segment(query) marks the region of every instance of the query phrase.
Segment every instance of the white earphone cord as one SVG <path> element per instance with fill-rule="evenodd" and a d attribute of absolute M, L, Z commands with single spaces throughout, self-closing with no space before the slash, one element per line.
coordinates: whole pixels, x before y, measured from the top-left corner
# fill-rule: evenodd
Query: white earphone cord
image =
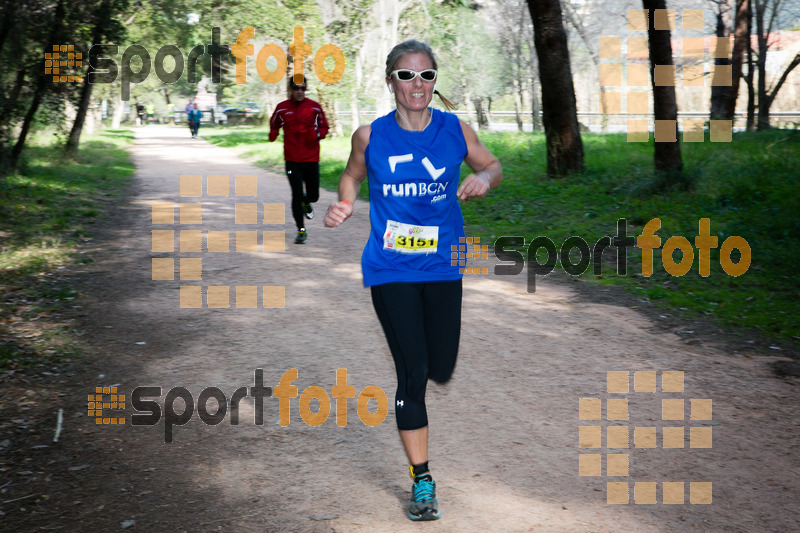
<path fill-rule="evenodd" d="M 424 127 L 420 130 L 414 130 L 414 129 L 408 120 L 399 109 L 400 108 L 396 108 L 396 110 L 400 115 L 403 119 L 411 131 L 418 131 L 422 132 L 423 131 L 428 127 L 431 122 L 432 118 L 432 115 L 429 110 L 429 115 L 428 120 Z"/>

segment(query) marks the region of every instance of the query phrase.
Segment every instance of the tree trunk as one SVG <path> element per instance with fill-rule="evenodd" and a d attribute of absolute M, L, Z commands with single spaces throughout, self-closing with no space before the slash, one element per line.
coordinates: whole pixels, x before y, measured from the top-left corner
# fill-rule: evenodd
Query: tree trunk
<path fill-rule="evenodd" d="M 121 95 L 120 91 L 114 91 L 115 97 L 113 107 L 112 121 L 111 128 L 114 129 L 119 129 L 120 125 L 124 112 L 124 104 L 121 99 Z"/>
<path fill-rule="evenodd" d="M 541 109 L 539 99 L 538 97 L 539 93 L 536 86 L 536 79 L 539 79 L 539 66 L 535 51 L 532 47 L 531 52 L 532 74 L 530 78 L 530 92 L 532 123 L 532 131 L 542 131 L 542 125 L 540 119 Z"/>
<path fill-rule="evenodd" d="M 90 62 L 81 92 L 81 97 L 74 122 L 65 146 L 65 151 L 67 155 L 72 156 L 76 154 L 91 98 L 92 90 L 93 86 L 89 82 L 90 75 L 94 70 Z M 100 6 L 98 10 L 98 17 L 94 28 L 92 44 L 101 43 L 110 19 L 110 8 L 109 1 L 105 0 Z M 167 104 L 169 100 L 167 96 Z"/>
<path fill-rule="evenodd" d="M 764 95 L 758 99 L 758 109 L 756 131 L 762 131 L 771 128 L 770 121 L 770 110 L 772 99 L 770 95 L 765 91 L 762 93 L 759 82 L 759 93 Z"/>
<path fill-rule="evenodd" d="M 758 107 L 758 115 L 756 128 L 759 131 L 770 128 L 769 117 L 769 106 L 766 85 L 766 58 L 768 50 L 768 35 L 765 31 L 764 24 L 764 19 L 766 8 L 766 2 L 755 1 L 756 10 L 755 15 L 757 33 L 756 37 L 758 45 L 758 54 L 756 60 L 756 65 L 758 74 L 757 83 Z"/>
<path fill-rule="evenodd" d="M 15 83 L 3 106 L 2 112 L 0 115 L 0 127 L 4 128 L 8 126 L 13 116 L 11 111 L 18 102 L 18 98 L 25 81 L 25 71 L 23 67 L 20 67 L 17 71 Z"/>
<path fill-rule="evenodd" d="M 725 116 L 725 106 L 729 97 L 728 92 L 732 90 L 731 87 L 712 85 L 711 90 L 710 115 L 710 119 L 718 119 L 731 118 Z M 718 40 L 729 38 L 729 33 L 728 24 L 724 13 L 720 9 L 717 13 L 716 35 Z M 731 59 L 727 57 L 717 57 L 714 61 L 716 67 L 731 65 Z M 740 74 L 742 69 L 740 56 L 739 70 Z"/>
<path fill-rule="evenodd" d="M 353 93 L 352 91 L 350 100 L 351 122 L 351 132 L 354 132 L 360 125 L 360 121 L 358 99 L 357 93 L 354 87 Z"/>
<path fill-rule="evenodd" d="M 770 94 L 769 105 L 773 102 L 777 94 L 784 84 L 793 70 L 800 64 L 800 52 L 798 52 L 786 68 Z"/>
<path fill-rule="evenodd" d="M 476 112 L 472 100 L 471 95 L 468 90 L 463 93 L 465 105 L 465 109 L 467 114 L 467 123 L 477 132 L 480 128 L 480 127 L 476 118 Z"/>
<path fill-rule="evenodd" d="M 539 92 L 536 86 L 536 81 L 532 77 L 531 82 L 531 104 L 532 126 L 532 131 L 541 131 L 543 127 L 541 121 L 541 108 L 538 96 Z"/>
<path fill-rule="evenodd" d="M 100 119 L 99 117 L 100 111 L 98 107 L 92 109 L 90 108 L 87 113 L 87 118 L 84 124 L 83 132 L 89 135 L 92 135 L 96 133 L 97 125 Z"/>
<path fill-rule="evenodd" d="M 168 117 L 167 122 L 170 125 L 175 125 L 175 113 L 174 115 L 175 106 L 171 105 L 171 102 L 168 88 L 164 87 L 163 89 Z M 211 125 L 217 125 L 217 117 L 215 117 L 216 110 L 214 106 L 211 109 Z"/>
<path fill-rule="evenodd" d="M 734 120 L 735 114 L 736 102 L 738 97 L 739 87 L 745 50 L 750 48 L 750 40 L 749 23 L 751 15 L 750 4 L 750 0 L 737 0 L 737 10 L 735 18 L 734 44 L 731 63 L 732 65 L 732 85 L 729 87 L 722 87 L 725 93 L 725 103 L 719 118 L 730 120 Z"/>
<path fill-rule="evenodd" d="M 785 70 L 771 92 L 765 92 L 764 100 L 759 99 L 759 130 L 770 128 L 770 108 L 777 94 L 786 81 L 789 75 L 800 63 L 800 53 L 797 53 Z"/>
<path fill-rule="evenodd" d="M 756 105 L 755 88 L 751 77 L 748 82 L 748 99 L 746 123 L 746 131 L 750 132 L 755 131 Z"/>
<path fill-rule="evenodd" d="M 538 57 L 542 96 L 543 121 L 546 135 L 548 176 L 562 176 L 583 170 L 584 166 L 584 152 L 578 124 L 575 95 L 572 78 L 566 34 L 563 24 L 559 0 L 528 0 L 528 6 L 534 26 L 534 44 Z"/>
<path fill-rule="evenodd" d="M 764 20 L 769 2 L 765 0 L 756 0 L 756 22 L 758 46 L 758 123 L 757 127 L 759 131 L 770 129 L 769 113 L 772 103 L 791 72 L 800 64 L 800 53 L 796 54 L 774 86 L 772 91 L 767 91 L 767 53 L 769 49 L 768 39 L 777 20 L 779 6 L 777 0 L 772 5 L 772 11 L 768 25 L 764 28 Z"/>
<path fill-rule="evenodd" d="M 747 41 L 747 51 L 748 73 L 745 79 L 748 87 L 748 98 L 746 124 L 746 131 L 750 132 L 755 131 L 756 101 L 755 97 L 754 76 L 754 69 L 753 50 L 749 40 L 752 33 L 752 4 L 748 10 Z"/>
<path fill-rule="evenodd" d="M 468 77 L 464 67 L 464 57 L 461 46 L 461 42 L 457 34 L 455 41 L 455 57 L 462 58 L 462 61 L 459 61 L 459 77 L 461 88 L 461 95 L 464 100 L 465 109 L 467 116 L 466 121 L 474 131 L 478 131 L 480 128 L 479 122 L 476 117 L 476 113 L 469 88 Z"/>
<path fill-rule="evenodd" d="M 40 104 L 45 91 L 46 86 L 43 81 L 44 75 L 39 76 L 39 81 L 30 106 L 25 116 L 17 141 L 14 146 L 11 153 L 10 163 L 12 168 L 16 168 L 27 138 L 33 119 Z"/>
<path fill-rule="evenodd" d="M 519 24 L 517 30 L 512 32 L 513 52 L 513 60 L 512 65 L 513 69 L 512 84 L 516 124 L 519 132 L 524 132 L 524 124 L 522 116 L 524 105 L 521 93 L 523 81 L 522 82 L 524 69 L 522 58 L 522 44 L 524 37 L 523 31 L 525 22 L 524 11 L 521 11 L 517 14 L 519 19 Z M 525 6 L 520 5 L 520 10 L 525 9 Z"/>
<path fill-rule="evenodd" d="M 18 0 L 12 0 L 6 4 L 5 8 L 2 13 L 3 15 L 3 22 L 0 26 L 0 53 L 12 28 L 15 24 L 16 14 L 18 7 L 21 2 Z"/>
<path fill-rule="evenodd" d="M 583 22 L 581 18 L 568 1 L 564 3 L 567 19 L 579 35 L 581 39 L 585 44 L 594 65 L 595 72 L 599 72 L 600 68 L 600 60 L 599 53 L 595 51 L 592 41 L 586 33 Z M 600 108 L 602 133 L 607 132 L 608 116 L 607 106 L 604 97 L 600 93 Z"/>
<path fill-rule="evenodd" d="M 766 63 L 769 45 L 768 38 L 772 28 L 778 6 L 774 5 L 771 19 L 765 28 L 765 17 L 767 9 L 768 0 L 755 0 L 755 16 L 757 32 L 756 38 L 758 46 L 758 53 L 756 61 L 758 76 L 757 84 L 758 104 L 758 112 L 756 128 L 759 131 L 771 128 L 769 115 L 771 104 L 777 91 L 778 86 L 771 94 L 767 91 L 766 72 Z"/>
<path fill-rule="evenodd" d="M 355 72 L 356 82 L 352 89 L 350 98 L 351 120 L 351 132 L 354 132 L 360 125 L 360 114 L 359 95 L 363 87 L 363 59 L 362 48 L 357 50 L 355 60 Z"/>
<path fill-rule="evenodd" d="M 344 134 L 342 122 L 339 118 L 340 117 L 339 106 L 339 101 L 334 99 L 333 108 L 334 116 L 336 117 L 336 121 L 333 130 L 333 135 L 339 137 L 343 136 Z"/>
<path fill-rule="evenodd" d="M 380 0 L 376 3 L 378 10 L 378 16 L 380 23 L 380 32 L 377 56 L 381 62 L 385 60 L 391 48 L 397 44 L 396 35 L 397 29 L 392 26 L 392 22 L 395 18 L 396 5 L 388 6 L 389 0 Z M 378 117 L 382 116 L 391 111 L 394 101 L 391 95 L 385 91 L 380 91 L 375 103 L 376 107 L 376 113 Z"/>
<path fill-rule="evenodd" d="M 18 139 L 12 150 L 11 154 L 10 163 L 12 168 L 16 168 L 23 149 L 34 118 L 46 90 L 49 79 L 49 76 L 44 74 L 44 59 L 42 59 L 36 89 L 30 106 L 23 122 Z M 60 36 L 62 31 L 63 23 L 65 17 L 64 0 L 60 0 L 56 7 L 50 34 L 45 46 L 48 47 L 53 43 L 57 43 L 61 42 Z"/>
<path fill-rule="evenodd" d="M 81 90 L 81 96 L 73 125 L 65 146 L 65 153 L 70 156 L 74 156 L 77 152 L 80 138 L 83 128 L 91 97 L 93 85 L 89 83 L 89 76 L 87 75 L 84 80 L 84 84 Z M 89 69 L 90 73 L 92 69 L 90 65 Z"/>
<path fill-rule="evenodd" d="M 643 5 L 649 14 L 648 34 L 651 82 L 654 99 L 654 117 L 656 121 L 670 121 L 674 123 L 676 142 L 654 142 L 654 160 L 656 172 L 675 174 L 681 174 L 683 169 L 680 146 L 677 140 L 677 105 L 675 92 L 674 79 L 672 85 L 656 85 L 655 66 L 672 66 L 672 53 L 670 37 L 671 33 L 669 30 L 654 30 L 654 9 L 666 9 L 666 0 L 643 0 Z"/>
<path fill-rule="evenodd" d="M 768 0 L 755 0 L 755 15 L 757 30 L 758 54 L 757 58 L 758 80 L 758 112 L 757 129 L 761 131 L 770 128 L 770 109 L 775 98 L 790 74 L 800 63 L 800 53 L 797 53 L 788 65 L 771 91 L 767 91 L 766 74 L 766 63 L 769 46 L 768 38 L 777 20 L 779 6 L 777 1 L 773 3 L 773 9 L 768 23 L 765 28 L 765 18 L 768 4 Z"/>
<path fill-rule="evenodd" d="M 524 131 L 523 126 L 521 92 L 519 80 L 515 77 L 512 81 L 513 89 L 513 94 L 515 110 L 515 117 L 519 133 Z"/>
<path fill-rule="evenodd" d="M 475 107 L 477 118 L 478 130 L 483 130 L 487 128 L 488 122 L 486 117 L 486 113 L 484 109 L 483 102 L 483 97 L 475 98 Z"/>
<path fill-rule="evenodd" d="M 317 100 L 320 105 L 329 125 L 329 131 L 332 132 L 332 136 L 336 134 L 337 131 L 340 131 L 339 120 L 337 109 L 334 105 L 332 105 L 329 98 L 324 89 L 321 87 L 317 89 Z"/>

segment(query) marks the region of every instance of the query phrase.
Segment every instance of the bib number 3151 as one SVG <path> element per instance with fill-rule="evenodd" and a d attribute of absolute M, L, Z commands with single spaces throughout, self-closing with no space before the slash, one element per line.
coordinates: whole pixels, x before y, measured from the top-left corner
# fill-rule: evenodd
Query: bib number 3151
<path fill-rule="evenodd" d="M 384 236 L 384 249 L 407 254 L 425 254 L 436 253 L 438 242 L 438 226 L 424 226 L 407 224 L 391 220 L 388 220 Z"/>

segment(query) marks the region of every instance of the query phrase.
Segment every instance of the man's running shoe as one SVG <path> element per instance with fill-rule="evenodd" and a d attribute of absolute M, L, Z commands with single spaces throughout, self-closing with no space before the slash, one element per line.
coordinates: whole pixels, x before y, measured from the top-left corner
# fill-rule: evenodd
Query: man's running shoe
<path fill-rule="evenodd" d="M 295 241 L 294 240 L 295 244 L 305 244 L 307 237 L 307 233 L 305 229 L 302 229 L 298 231 Z"/>
<path fill-rule="evenodd" d="M 435 493 L 435 483 L 429 474 L 425 474 L 416 478 L 412 490 L 412 498 L 409 505 L 408 517 L 414 521 L 426 521 L 435 520 L 441 517 L 438 507 L 438 502 Z"/>
<path fill-rule="evenodd" d="M 314 209 L 311 203 L 307 202 L 303 204 L 305 217 L 310 220 L 314 218 Z"/>

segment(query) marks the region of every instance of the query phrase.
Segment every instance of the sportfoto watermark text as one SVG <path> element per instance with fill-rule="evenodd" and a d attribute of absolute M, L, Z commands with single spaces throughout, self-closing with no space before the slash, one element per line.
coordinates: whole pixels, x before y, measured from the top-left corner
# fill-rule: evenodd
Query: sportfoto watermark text
<path fill-rule="evenodd" d="M 201 421 L 207 425 L 217 425 L 223 421 L 230 408 L 230 425 L 239 426 L 239 402 L 247 396 L 254 398 L 254 425 L 264 425 L 264 398 L 274 397 L 278 399 L 278 424 L 283 427 L 289 426 L 291 399 L 298 397 L 298 387 L 292 384 L 298 377 L 298 369 L 292 368 L 284 372 L 275 388 L 264 386 L 263 369 L 255 369 L 253 387 L 238 387 L 229 398 L 219 387 L 206 387 L 199 393 L 196 403 L 193 395 L 187 388 L 180 386 L 170 388 L 163 401 L 163 417 L 165 424 L 165 443 L 173 442 L 173 427 L 187 424 L 194 417 L 195 407 Z M 162 386 L 138 386 L 131 392 L 130 403 L 135 411 L 131 416 L 131 426 L 155 426 L 162 418 L 162 408 L 157 399 L 162 396 Z M 328 419 L 331 409 L 331 400 L 326 391 L 320 386 L 308 386 L 299 396 L 298 406 L 301 419 L 309 426 L 320 426 Z M 388 399 L 383 390 L 376 386 L 366 386 L 359 392 L 356 403 L 358 417 L 365 425 L 373 427 L 382 423 L 388 414 Z M 336 404 L 336 424 L 341 427 L 347 426 L 348 398 L 356 398 L 356 387 L 347 384 L 347 369 L 339 368 L 336 372 L 336 382 L 331 391 Z M 116 408 L 116 405 L 103 404 L 92 394 L 89 407 L 93 409 Z M 311 408 L 311 400 L 317 400 L 320 408 L 314 413 Z M 375 400 L 377 407 L 374 412 L 369 411 L 368 404 L 370 400 Z M 216 412 L 210 412 L 208 403 L 212 398 L 216 404 Z M 176 402 L 179 398 L 183 404 L 182 411 L 176 410 Z M 93 412 L 93 416 L 105 416 L 101 413 Z M 124 424 L 124 419 L 118 419 L 120 424 Z"/>
<path fill-rule="evenodd" d="M 534 293 L 536 289 L 536 275 L 544 276 L 552 272 L 559 260 L 566 273 L 575 276 L 583 274 L 592 262 L 594 276 L 602 275 L 602 254 L 609 247 L 616 247 L 617 273 L 621 276 L 627 275 L 627 247 L 642 248 L 642 276 L 651 277 L 654 270 L 653 250 L 661 246 L 662 238 L 654 234 L 661 228 L 661 219 L 655 218 L 645 224 L 640 235 L 635 238 L 627 234 L 627 219 L 617 220 L 617 233 L 613 238 L 609 236 L 601 237 L 591 249 L 583 238 L 575 236 L 566 239 L 559 250 L 550 238 L 542 236 L 537 237 L 528 243 L 526 257 L 519 249 L 525 247 L 525 239 L 521 236 L 502 236 L 495 241 L 495 258 L 508 264 L 494 265 L 494 275 L 519 275 L 528 261 L 528 293 Z M 703 218 L 699 220 L 699 233 L 693 240 L 699 255 L 699 274 L 704 277 L 710 276 L 710 250 L 719 247 L 720 265 L 727 275 L 738 277 L 748 271 L 751 261 L 751 250 L 747 241 L 739 236 L 729 236 L 720 246 L 719 238 L 710 234 L 710 219 Z M 694 249 L 689 240 L 682 236 L 672 236 L 666 240 L 662 249 L 662 263 L 667 273 L 677 277 L 685 275 L 691 268 L 694 260 Z M 536 257 L 540 249 L 547 251 L 547 261 L 541 264 Z M 580 252 L 579 261 L 571 261 L 570 254 L 574 249 Z M 740 252 L 739 262 L 733 262 L 732 253 L 735 248 Z M 679 262 L 674 261 L 673 253 L 680 249 L 682 256 Z"/>
<path fill-rule="evenodd" d="M 127 102 L 130 98 L 130 85 L 146 81 L 153 67 L 160 81 L 169 84 L 177 82 L 186 70 L 188 83 L 197 83 L 196 62 L 201 56 L 208 55 L 211 59 L 211 77 L 213 83 L 220 83 L 222 78 L 221 57 L 231 54 L 236 58 L 236 84 L 244 84 L 247 80 L 246 75 L 247 57 L 255 54 L 254 45 L 247 42 L 255 36 L 255 29 L 249 25 L 239 33 L 236 43 L 232 45 L 220 45 L 220 28 L 213 27 L 211 44 L 193 46 L 187 57 L 174 43 L 160 47 L 153 60 L 147 49 L 139 44 L 130 45 L 124 51 L 121 59 L 121 99 Z M 88 51 L 90 70 L 88 76 L 89 83 L 107 84 L 116 81 L 120 68 L 111 56 L 118 54 L 119 48 L 116 44 L 94 44 Z M 336 45 L 324 44 L 313 54 L 314 70 L 321 83 L 330 84 L 338 82 L 345 72 L 345 56 Z M 261 48 L 256 56 L 257 73 L 264 83 L 275 84 L 281 81 L 286 74 L 288 65 L 287 56 L 281 47 L 275 44 L 267 44 Z M 294 81 L 299 84 L 303 82 L 304 62 L 305 56 L 312 56 L 312 46 L 304 42 L 304 28 L 299 26 L 294 28 L 294 42 L 287 48 L 294 61 Z M 163 67 L 166 57 L 173 57 L 174 69 L 169 72 Z M 329 57 L 333 59 L 334 67 L 330 72 L 325 67 L 325 60 Z M 131 65 L 137 57 L 141 62 L 141 69 L 135 72 Z M 274 58 L 277 65 L 274 70 L 269 70 L 267 64 L 269 58 Z"/>

